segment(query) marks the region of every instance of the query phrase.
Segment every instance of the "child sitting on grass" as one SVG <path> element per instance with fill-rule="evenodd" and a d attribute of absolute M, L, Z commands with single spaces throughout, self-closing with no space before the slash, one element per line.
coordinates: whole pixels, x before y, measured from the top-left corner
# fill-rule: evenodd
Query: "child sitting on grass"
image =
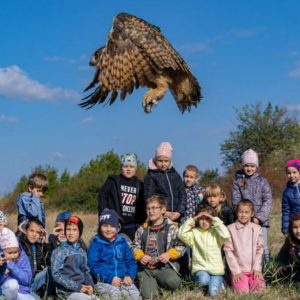
<path fill-rule="evenodd" d="M 276 259 L 279 265 L 279 276 L 287 278 L 292 278 L 298 288 L 300 288 L 300 213 L 296 213 L 291 219 L 289 226 L 288 235 L 286 239 L 284 244 L 280 250 L 277 259 Z"/>
<path fill-rule="evenodd" d="M 88 252 L 88 264 L 90 268 L 92 276 L 98 281 L 95 287 L 98 293 L 105 299 L 111 299 L 115 300 L 122 299 L 126 299 L 139 300 L 139 292 L 134 283 L 137 271 L 137 265 L 135 260 L 125 238 L 117 234 L 120 228 L 119 217 L 116 211 L 108 209 L 104 209 L 100 215 L 98 233 L 92 240 Z"/>
<path fill-rule="evenodd" d="M 178 259 L 184 254 L 185 248 L 177 238 L 178 224 L 164 216 L 167 210 L 167 203 L 163 197 L 155 195 L 146 200 L 147 221 L 141 226 L 140 226 L 136 233 L 133 248 L 134 257 L 138 261 L 139 265 L 138 280 L 141 294 L 143 298 L 152 299 L 159 297 L 158 287 L 165 288 L 173 291 L 177 289 L 181 282 L 179 275 L 179 266 Z"/>
<path fill-rule="evenodd" d="M 221 249 L 225 239 L 229 238 L 229 233 L 226 227 L 220 219 L 215 216 L 215 212 L 213 208 L 207 205 L 199 205 L 196 210 L 196 216 L 193 218 L 189 218 L 179 229 L 178 237 L 192 249 L 192 273 L 196 283 L 203 287 L 208 287 L 208 293 L 211 297 L 215 297 L 218 293 L 222 286 L 224 271 L 224 266 L 221 253 Z"/>
<path fill-rule="evenodd" d="M 65 221 L 65 234 L 67 242 L 60 244 L 53 252 L 51 258 L 51 269 L 53 278 L 57 285 L 57 294 L 59 299 L 76 300 L 88 300 L 95 299 L 94 293 L 94 284 L 87 265 L 87 258 L 86 251 L 82 249 L 79 240 L 83 232 L 83 224 L 80 218 L 76 216 L 72 216 Z"/>
<path fill-rule="evenodd" d="M 237 221 L 227 227 L 230 233 L 230 238 L 225 241 L 224 250 L 226 255 L 227 263 L 230 269 L 232 277 L 232 288 L 238 293 L 247 293 L 252 292 L 257 293 L 262 291 L 265 287 L 265 281 L 262 274 L 262 264 L 264 252 L 264 244 L 261 226 L 250 221 L 254 216 L 254 208 L 253 203 L 249 200 L 241 200 L 237 205 Z"/>
<path fill-rule="evenodd" d="M 22 247 L 29 258 L 32 272 L 33 278 L 32 288 L 33 292 L 37 292 L 46 285 L 47 274 L 46 255 L 47 257 L 48 246 L 40 242 L 42 237 L 45 233 L 44 229 L 41 223 L 38 219 L 29 219 L 25 226 L 25 234 L 21 233 L 18 237 L 19 242 Z"/>
<path fill-rule="evenodd" d="M 33 300 L 37 299 L 31 294 L 31 289 L 32 273 L 30 264 L 29 259 L 24 250 L 19 247 L 18 241 L 14 233 L 10 230 L 6 228 L 6 233 L 4 236 L 0 234 L 0 245 L 3 250 L 4 254 L 2 254 L 0 262 L 2 266 L 7 262 L 5 273 L 0 276 L 0 282 L 1 286 L 0 290 L 2 295 L 4 295 L 6 300 Z"/>

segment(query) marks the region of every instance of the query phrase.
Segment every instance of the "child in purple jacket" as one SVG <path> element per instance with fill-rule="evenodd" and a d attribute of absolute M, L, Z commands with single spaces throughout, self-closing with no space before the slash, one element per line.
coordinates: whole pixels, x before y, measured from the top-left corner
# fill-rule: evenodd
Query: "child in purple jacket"
<path fill-rule="evenodd" d="M 16 299 L 21 300 L 32 300 L 36 299 L 31 293 L 31 289 L 32 273 L 30 264 L 29 259 L 24 250 L 20 247 L 17 239 L 14 233 L 10 230 L 6 228 L 6 235 L 0 235 L 0 245 L 3 250 L 7 264 L 7 268 L 5 272 L 1 277 L 1 294 L 5 296 L 7 300 L 12 300 Z M 3 263 L 3 259 L 1 259 L 1 263 Z"/>
<path fill-rule="evenodd" d="M 253 203 L 254 207 L 254 216 L 251 221 L 256 224 L 261 225 L 264 238 L 264 260 L 267 266 L 269 264 L 269 260 L 268 237 L 267 230 L 269 226 L 269 216 L 272 204 L 272 194 L 271 189 L 266 179 L 261 175 L 257 172 L 259 164 L 258 160 L 258 156 L 256 152 L 252 149 L 248 149 L 243 153 L 242 158 L 242 162 L 243 166 L 241 170 L 237 172 L 232 188 L 232 203 L 235 210 L 238 204 L 242 200 L 249 200 Z"/>

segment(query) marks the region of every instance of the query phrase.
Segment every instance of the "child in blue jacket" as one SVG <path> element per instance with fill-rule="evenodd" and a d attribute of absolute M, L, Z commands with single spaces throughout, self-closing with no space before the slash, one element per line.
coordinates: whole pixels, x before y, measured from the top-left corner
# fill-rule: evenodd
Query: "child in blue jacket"
<path fill-rule="evenodd" d="M 282 227 L 281 229 L 283 234 L 288 235 L 288 230 L 291 217 L 296 214 L 300 212 L 300 160 L 295 159 L 293 160 L 289 160 L 286 165 L 286 172 L 288 181 L 287 186 L 283 193 L 282 198 Z"/>
<path fill-rule="evenodd" d="M 76 216 L 72 216 L 65 221 L 65 235 L 68 242 L 61 243 L 53 252 L 51 258 L 51 270 L 53 278 L 57 286 L 57 294 L 59 299 L 76 300 L 86 300 L 97 299 L 93 294 L 94 290 L 93 285 L 94 287 L 93 281 L 88 269 L 86 251 L 82 249 L 81 245 L 79 241 L 83 231 L 83 224 L 80 218 Z"/>
<path fill-rule="evenodd" d="M 95 287 L 104 299 L 112 299 L 114 300 L 128 298 L 134 300 L 139 300 L 139 291 L 133 283 L 137 273 L 137 265 L 132 253 L 125 239 L 117 233 L 120 228 L 119 217 L 115 210 L 108 209 L 104 209 L 100 216 L 98 234 L 92 240 L 88 252 L 88 264 L 90 268 L 92 276 L 98 281 Z"/>
<path fill-rule="evenodd" d="M 48 181 L 46 176 L 42 174 L 38 173 L 34 173 L 29 177 L 28 184 L 28 192 L 21 193 L 18 197 L 17 201 L 18 219 L 18 230 L 25 233 L 24 228 L 26 222 L 30 219 L 35 218 L 39 220 L 42 224 L 45 229 L 45 215 L 44 204 L 42 203 L 40 198 L 48 188 Z"/>

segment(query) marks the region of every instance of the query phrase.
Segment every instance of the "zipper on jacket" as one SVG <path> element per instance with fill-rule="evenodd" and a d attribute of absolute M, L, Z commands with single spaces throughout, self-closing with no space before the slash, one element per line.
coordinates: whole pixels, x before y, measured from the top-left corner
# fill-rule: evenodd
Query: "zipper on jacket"
<path fill-rule="evenodd" d="M 171 184 L 168 176 L 167 171 L 165 172 L 169 187 L 171 195 L 171 201 L 172 199 L 171 203 L 171 207 L 172 213 L 174 211 L 173 198 L 173 194 Z"/>

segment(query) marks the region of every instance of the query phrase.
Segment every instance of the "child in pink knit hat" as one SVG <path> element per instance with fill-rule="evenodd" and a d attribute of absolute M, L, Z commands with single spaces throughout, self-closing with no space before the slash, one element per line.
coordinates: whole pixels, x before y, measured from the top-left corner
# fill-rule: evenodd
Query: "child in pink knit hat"
<path fill-rule="evenodd" d="M 154 195 L 162 196 L 166 199 L 167 203 L 167 211 L 164 215 L 174 221 L 179 221 L 179 218 L 185 214 L 186 206 L 186 194 L 183 182 L 181 177 L 175 169 L 172 164 L 172 155 L 173 149 L 172 145 L 168 142 L 162 142 L 156 149 L 154 158 L 150 159 L 148 164 L 148 168 L 149 168 L 144 180 L 144 199 L 146 200 L 150 197 Z"/>
<path fill-rule="evenodd" d="M 258 171 L 259 164 L 258 155 L 254 150 L 248 149 L 243 153 L 241 158 L 242 162 L 242 169 L 237 172 L 232 187 L 232 204 L 235 209 L 241 200 L 250 200 L 254 206 L 254 215 L 252 219 L 252 222 L 261 226 L 264 237 L 264 260 L 267 266 L 269 264 L 269 260 L 268 237 L 267 230 L 269 227 L 269 216 L 272 204 L 272 192 L 269 184 L 266 179 Z"/>

